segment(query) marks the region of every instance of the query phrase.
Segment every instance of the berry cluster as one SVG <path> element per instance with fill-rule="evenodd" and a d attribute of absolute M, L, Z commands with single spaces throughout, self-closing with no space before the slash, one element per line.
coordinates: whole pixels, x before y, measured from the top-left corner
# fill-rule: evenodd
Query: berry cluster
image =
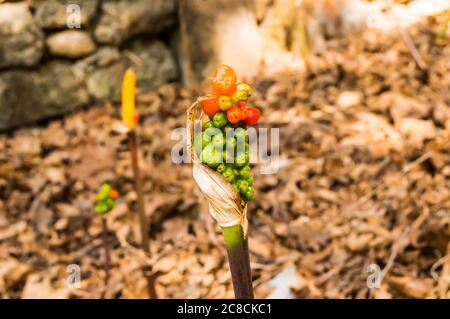
<path fill-rule="evenodd" d="M 116 200 L 118 199 L 119 195 L 118 191 L 114 189 L 108 184 L 103 184 L 96 198 L 96 204 L 95 209 L 96 213 L 100 215 L 104 215 L 106 214 L 114 208 L 116 204 Z"/>
<path fill-rule="evenodd" d="M 254 199 L 253 178 L 249 164 L 249 157 L 250 147 L 248 137 L 247 126 L 256 124 L 260 117 L 260 109 L 252 107 L 246 107 L 247 101 L 253 92 L 251 86 L 242 82 L 236 84 L 236 75 L 233 69 L 225 65 L 220 65 L 214 73 L 211 82 L 213 93 L 199 98 L 204 113 L 209 116 L 209 121 L 203 123 L 201 136 L 197 137 L 196 141 L 202 141 L 196 144 L 196 149 L 200 155 L 201 162 L 220 173 L 240 194 L 243 199 L 248 202 Z"/>

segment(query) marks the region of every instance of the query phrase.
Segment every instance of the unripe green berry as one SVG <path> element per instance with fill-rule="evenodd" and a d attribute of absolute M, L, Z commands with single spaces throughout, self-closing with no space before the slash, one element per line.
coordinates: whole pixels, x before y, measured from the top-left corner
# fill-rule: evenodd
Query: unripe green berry
<path fill-rule="evenodd" d="M 106 204 L 108 211 L 112 210 L 115 206 L 116 204 L 114 200 L 110 198 L 107 198 L 104 203 Z"/>
<path fill-rule="evenodd" d="M 236 138 L 237 139 L 241 139 L 241 138 L 245 140 L 248 134 L 246 130 L 247 129 L 245 129 L 241 127 L 238 127 L 234 129 L 234 135 Z"/>
<path fill-rule="evenodd" d="M 216 169 L 218 173 L 223 173 L 226 168 L 226 165 L 223 163 L 222 163 L 218 165 L 217 169 Z"/>
<path fill-rule="evenodd" d="M 236 183 L 238 187 L 239 191 L 241 194 L 245 194 L 249 186 L 249 185 L 248 181 L 241 179 L 239 179 Z"/>
<path fill-rule="evenodd" d="M 225 138 L 223 134 L 221 133 L 222 134 L 217 134 L 213 136 L 212 141 L 213 145 L 218 149 L 222 149 L 225 143 Z"/>
<path fill-rule="evenodd" d="M 246 179 L 249 183 L 250 186 L 252 186 L 254 182 L 254 178 L 252 174 L 251 173 L 247 179 Z"/>
<path fill-rule="evenodd" d="M 228 167 L 227 166 L 222 174 L 226 180 L 230 183 L 232 183 L 235 177 L 235 175 L 233 169 L 234 168 Z"/>
<path fill-rule="evenodd" d="M 107 213 L 108 209 L 107 203 L 106 205 L 104 202 L 100 202 L 99 204 L 98 202 L 95 208 L 96 213 L 102 215 L 106 213 Z"/>
<path fill-rule="evenodd" d="M 239 174 L 240 178 L 247 180 L 248 180 L 249 176 L 251 176 L 251 169 L 249 165 L 246 165 L 239 170 Z"/>
<path fill-rule="evenodd" d="M 233 137 L 227 137 L 226 140 L 226 145 L 227 149 L 235 149 L 237 144 L 236 139 Z"/>
<path fill-rule="evenodd" d="M 201 162 L 206 164 L 212 168 L 216 168 L 222 161 L 222 156 L 221 151 L 217 150 L 212 143 L 210 143 L 202 150 L 201 155 Z"/>
<path fill-rule="evenodd" d="M 236 167 L 240 167 L 244 166 L 247 162 L 246 160 L 246 156 L 245 152 L 239 152 L 236 154 L 235 163 Z"/>
<path fill-rule="evenodd" d="M 242 82 L 241 82 L 237 84 L 237 90 L 242 91 L 246 93 L 247 97 L 250 97 L 252 94 L 252 88 L 249 84 Z"/>
<path fill-rule="evenodd" d="M 254 188 L 252 186 L 248 186 L 246 191 L 243 195 L 243 199 L 247 202 L 248 202 L 254 199 Z"/>
<path fill-rule="evenodd" d="M 206 129 L 214 127 L 213 122 L 211 121 L 209 121 L 205 123 L 204 124 L 202 128 L 203 130 L 207 130 Z"/>
<path fill-rule="evenodd" d="M 227 117 L 225 112 L 217 112 L 213 117 L 213 123 L 216 128 L 223 128 L 226 124 L 227 126 L 228 122 Z"/>

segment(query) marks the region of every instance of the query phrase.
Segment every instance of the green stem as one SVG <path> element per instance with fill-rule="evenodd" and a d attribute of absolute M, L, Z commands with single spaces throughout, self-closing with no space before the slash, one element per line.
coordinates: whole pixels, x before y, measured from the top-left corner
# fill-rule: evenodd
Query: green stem
<path fill-rule="evenodd" d="M 236 299 L 252 299 L 254 298 L 251 273 L 247 238 L 244 238 L 243 230 L 240 224 L 229 227 L 224 227 L 222 228 L 229 261 L 233 284 L 234 291 Z"/>

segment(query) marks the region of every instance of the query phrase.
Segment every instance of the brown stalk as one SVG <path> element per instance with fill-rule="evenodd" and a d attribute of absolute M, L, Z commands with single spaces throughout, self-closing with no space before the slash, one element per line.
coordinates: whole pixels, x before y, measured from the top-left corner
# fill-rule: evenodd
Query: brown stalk
<path fill-rule="evenodd" d="M 150 255 L 149 234 L 149 224 L 145 215 L 145 207 L 144 203 L 142 182 L 141 177 L 138 158 L 138 147 L 137 138 L 135 130 L 130 130 L 127 135 L 128 139 L 132 162 L 132 166 L 134 177 L 137 196 L 138 206 L 138 211 L 140 227 L 142 242 L 142 248 L 147 255 Z M 152 299 L 157 299 L 157 296 L 155 288 L 155 274 L 149 274 L 146 272 L 151 272 L 151 269 L 143 269 L 145 276 L 147 280 L 147 286 L 149 297 Z"/>
<path fill-rule="evenodd" d="M 104 271 L 104 287 L 102 292 L 101 299 L 105 299 L 109 281 L 110 276 L 110 272 L 109 272 L 111 265 L 110 251 L 108 241 L 108 233 L 106 217 L 102 216 L 102 237 L 105 254 Z"/>

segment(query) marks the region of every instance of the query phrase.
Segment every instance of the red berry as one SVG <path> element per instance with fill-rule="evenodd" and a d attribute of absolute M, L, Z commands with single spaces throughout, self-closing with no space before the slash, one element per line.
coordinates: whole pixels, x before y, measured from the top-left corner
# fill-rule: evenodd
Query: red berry
<path fill-rule="evenodd" d="M 248 116 L 248 109 L 244 107 L 242 107 L 240 108 L 241 116 L 241 120 L 245 120 Z"/>
<path fill-rule="evenodd" d="M 209 116 L 211 117 L 220 110 L 218 100 L 216 96 L 211 94 L 210 95 L 204 96 L 199 98 L 200 104 L 201 102 L 203 112 Z"/>
<path fill-rule="evenodd" d="M 243 120 L 244 124 L 249 125 L 255 125 L 260 118 L 261 116 L 260 110 L 257 108 L 247 108 L 247 112 L 248 114 L 247 118 Z"/>
<path fill-rule="evenodd" d="M 211 84 L 213 91 L 219 96 L 227 96 L 232 94 L 236 89 L 236 75 L 233 69 L 226 65 L 221 64 L 215 71 L 212 77 Z"/>

